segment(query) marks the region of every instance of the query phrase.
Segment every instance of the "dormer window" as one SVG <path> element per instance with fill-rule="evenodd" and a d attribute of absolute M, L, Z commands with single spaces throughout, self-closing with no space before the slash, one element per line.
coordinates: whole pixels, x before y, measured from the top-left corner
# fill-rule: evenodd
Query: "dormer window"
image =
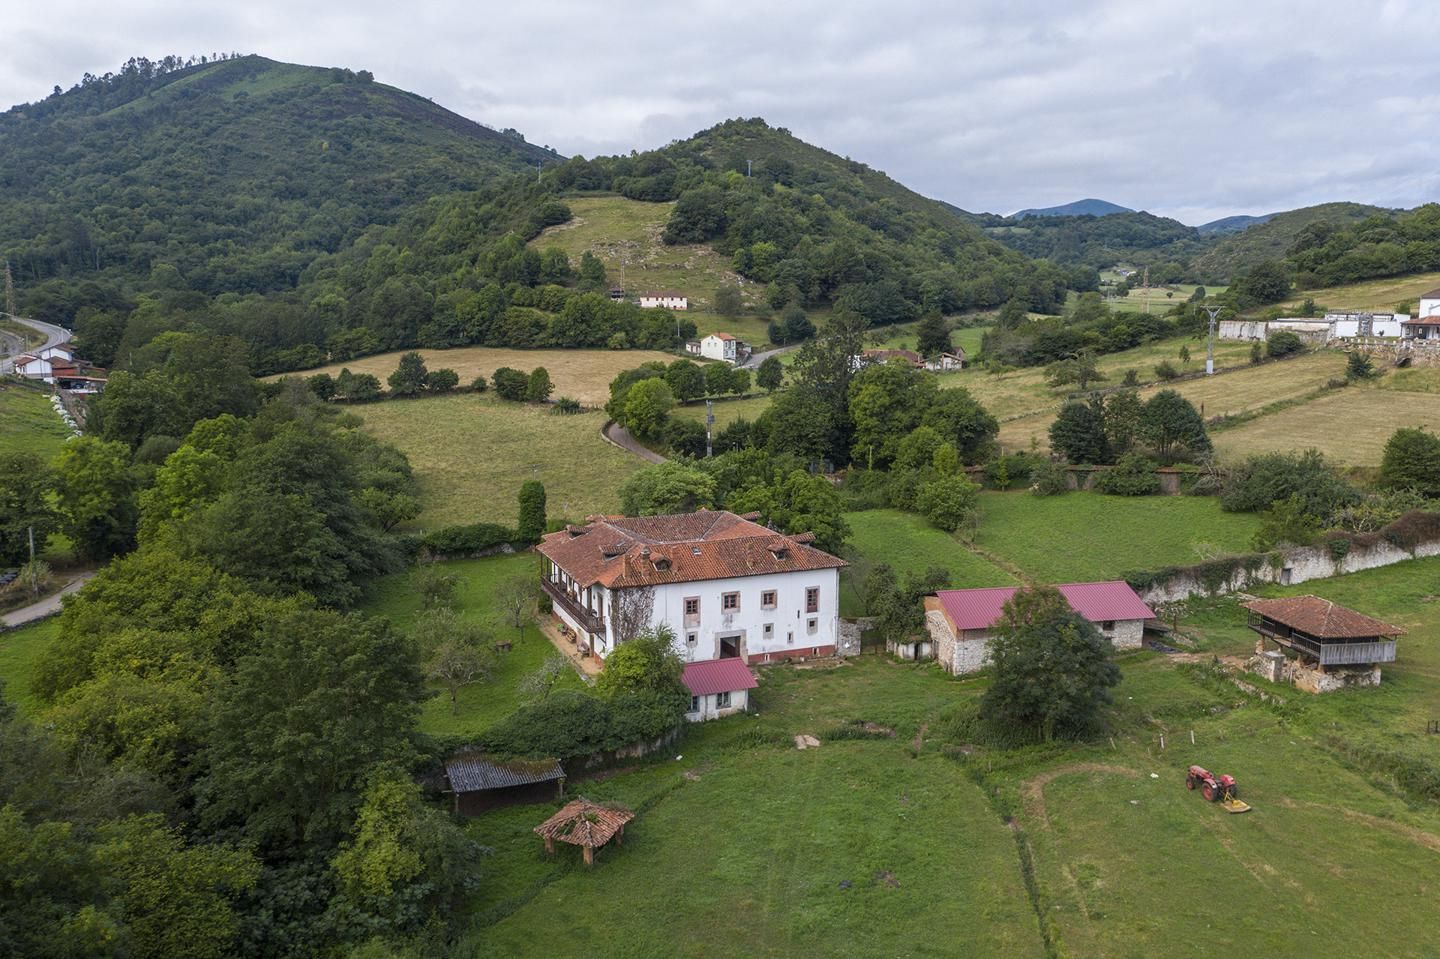
<path fill-rule="evenodd" d="M 787 559 L 789 551 L 788 548 L 782 546 L 773 548 L 770 551 L 776 560 L 782 561 Z"/>
<path fill-rule="evenodd" d="M 654 569 L 661 572 L 668 571 L 671 567 L 671 562 L 668 558 L 658 557 L 653 562 Z"/>

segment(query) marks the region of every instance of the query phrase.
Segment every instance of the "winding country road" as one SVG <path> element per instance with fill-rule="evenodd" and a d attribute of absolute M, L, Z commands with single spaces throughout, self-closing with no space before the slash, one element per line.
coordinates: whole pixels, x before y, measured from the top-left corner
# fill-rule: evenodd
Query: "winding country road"
<path fill-rule="evenodd" d="M 0 312 L 0 316 L 8 317 L 18 323 L 28 326 L 45 335 L 46 341 L 35 349 L 42 350 L 67 342 L 71 337 L 71 333 L 62 327 L 41 321 L 16 316 L 6 313 Z M 0 375 L 7 374 L 13 371 L 13 360 L 9 357 L 0 357 Z M 23 342 L 21 346 L 23 352 Z"/>
<path fill-rule="evenodd" d="M 97 574 L 93 571 L 87 571 L 78 574 L 57 592 L 31 605 L 0 615 L 0 629 L 12 629 L 31 622 L 43 619 L 60 611 L 63 597 L 78 590 L 87 582 Z"/>
<path fill-rule="evenodd" d="M 608 421 L 601 431 L 601 435 L 606 441 L 651 463 L 662 463 L 666 461 L 665 457 L 643 446 L 623 427 L 612 421 Z"/>

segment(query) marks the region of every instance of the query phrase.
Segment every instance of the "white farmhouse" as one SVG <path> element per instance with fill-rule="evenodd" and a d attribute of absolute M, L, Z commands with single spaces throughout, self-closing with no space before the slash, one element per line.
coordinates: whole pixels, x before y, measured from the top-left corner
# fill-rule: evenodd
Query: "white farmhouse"
<path fill-rule="evenodd" d="M 730 334 L 721 332 L 707 335 L 700 342 L 700 355 L 705 358 L 736 363 L 739 355 L 740 341 Z"/>
<path fill-rule="evenodd" d="M 730 512 L 702 510 L 695 513 L 647 517 L 599 517 L 545 536 L 538 550 L 547 560 L 541 582 L 559 620 L 603 660 L 617 645 L 617 632 L 667 624 L 675 634 L 678 651 L 686 661 L 685 681 L 692 693 L 692 721 L 744 710 L 753 679 L 745 666 L 836 654 L 839 636 L 839 572 L 847 563 L 812 546 L 813 534 L 783 535 Z"/>
<path fill-rule="evenodd" d="M 663 308 L 681 311 L 688 311 L 688 298 L 683 294 L 672 291 L 660 291 L 639 294 L 639 306 L 643 308 Z"/>
<path fill-rule="evenodd" d="M 1440 315 L 1440 287 L 1422 294 L 1419 300 L 1419 305 L 1416 318 L 1425 318 Z"/>

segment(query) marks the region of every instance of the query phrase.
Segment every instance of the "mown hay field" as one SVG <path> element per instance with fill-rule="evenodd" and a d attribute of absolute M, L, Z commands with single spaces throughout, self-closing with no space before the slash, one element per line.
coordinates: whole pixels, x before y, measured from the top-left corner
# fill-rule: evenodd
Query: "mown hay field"
<path fill-rule="evenodd" d="M 1213 441 L 1222 458 L 1229 461 L 1260 452 L 1318 449 L 1335 463 L 1348 466 L 1379 467 L 1386 441 L 1400 426 L 1440 429 L 1440 393 L 1407 393 L 1384 389 L 1346 388 L 1214 434 Z"/>
<path fill-rule="evenodd" d="M 399 447 L 409 458 L 419 482 L 423 511 L 415 524 L 424 529 L 484 521 L 514 526 L 517 513 L 516 499 L 521 483 L 532 478 L 546 484 L 548 515 L 582 520 L 587 514 L 618 511 L 620 485 L 643 463 L 637 458 L 603 440 L 599 434 L 606 417 L 598 412 L 561 416 L 547 406 L 506 402 L 489 393 L 387 401 L 355 408 L 369 431 Z"/>
<path fill-rule="evenodd" d="M 478 375 L 485 376 L 488 384 L 497 368 L 510 367 L 527 373 L 539 366 L 547 370 L 554 385 L 554 397 L 569 396 L 588 406 L 602 406 L 608 399 L 608 385 L 617 374 L 648 361 L 673 362 L 677 357 L 669 353 L 640 350 L 580 350 L 548 349 L 526 350 L 483 347 L 461 347 L 445 350 L 418 349 L 429 370 L 448 368 L 456 371 L 465 386 Z M 320 373 L 338 374 L 342 368 L 373 374 L 379 378 L 383 389 L 387 378 L 397 368 L 400 356 L 409 351 L 396 351 L 361 358 L 291 375 L 308 376 Z"/>

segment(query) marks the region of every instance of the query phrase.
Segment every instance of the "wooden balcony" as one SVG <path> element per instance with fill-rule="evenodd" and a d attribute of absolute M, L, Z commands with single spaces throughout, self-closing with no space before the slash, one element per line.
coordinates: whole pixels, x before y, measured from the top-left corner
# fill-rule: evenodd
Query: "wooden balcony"
<path fill-rule="evenodd" d="M 1396 661 L 1396 641 L 1392 639 L 1358 642 L 1320 642 L 1310 637 L 1295 633 L 1283 634 L 1259 623 L 1251 623 L 1250 628 L 1262 636 L 1317 661 L 1321 665 L 1368 665 Z"/>
<path fill-rule="evenodd" d="M 571 619 L 589 633 L 597 635 L 605 635 L 605 626 L 601 618 L 584 606 L 574 597 L 567 592 L 564 587 L 547 578 L 542 577 L 541 584 L 543 590 L 557 607 L 561 608 Z"/>

